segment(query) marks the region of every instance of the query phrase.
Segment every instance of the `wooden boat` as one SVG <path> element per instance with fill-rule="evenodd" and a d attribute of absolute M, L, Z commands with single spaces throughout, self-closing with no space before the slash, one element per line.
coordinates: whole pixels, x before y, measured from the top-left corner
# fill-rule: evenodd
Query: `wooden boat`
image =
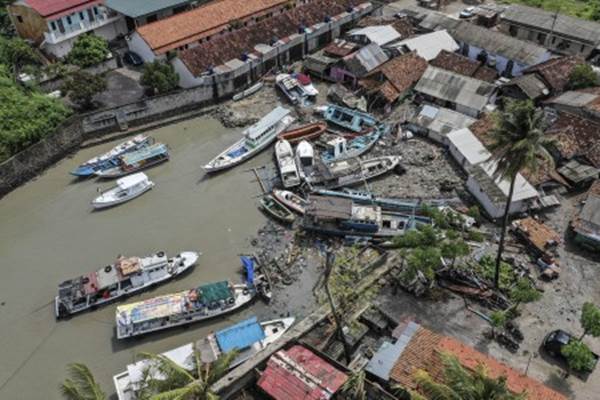
<path fill-rule="evenodd" d="M 129 296 L 147 289 L 153 286 L 167 281 L 185 272 L 197 262 L 200 253 L 192 252 L 182 252 L 169 260 L 165 252 L 160 251 L 150 256 L 141 258 L 137 257 L 124 257 L 120 256 L 114 264 L 103 267 L 94 272 L 69 280 L 62 282 L 59 286 L 58 296 L 55 297 L 55 312 L 56 318 L 64 318 L 82 311 L 110 303 L 121 297 Z"/>
<path fill-rule="evenodd" d="M 192 343 L 189 343 L 163 353 L 162 356 L 166 357 L 182 368 L 189 370 L 193 368 L 191 361 L 194 351 L 200 352 L 202 359 L 207 362 L 211 362 L 217 359 L 220 355 L 235 349 L 239 353 L 227 368 L 231 370 L 276 341 L 294 324 L 295 318 L 291 317 L 259 322 L 255 316 L 245 320 L 211 334 Z M 160 372 L 156 370 L 155 365 L 151 360 L 146 359 L 128 365 L 125 371 L 113 376 L 113 380 L 116 390 L 118 400 L 136 400 L 139 396 L 139 392 L 143 386 L 144 378 L 149 376 L 153 379 L 160 379 Z"/>
<path fill-rule="evenodd" d="M 102 193 L 102 194 L 92 201 L 92 206 L 96 209 L 100 209 L 114 206 L 131 200 L 141 195 L 147 191 L 153 188 L 155 184 L 143 173 L 136 173 L 117 180 L 117 185 L 114 187 Z"/>
<path fill-rule="evenodd" d="M 305 209 L 308 204 L 307 200 L 304 199 L 298 195 L 290 191 L 283 190 L 279 190 L 275 189 L 273 192 L 273 196 L 281 203 L 290 209 L 300 214 L 305 214 Z"/>
<path fill-rule="evenodd" d="M 117 158 L 122 155 L 129 152 L 138 150 L 149 145 L 153 144 L 153 138 L 143 135 L 137 135 L 129 140 L 121 143 L 113 148 L 109 151 L 103 154 L 93 158 L 83 163 L 76 169 L 70 172 L 73 175 L 80 177 L 88 177 L 92 175 L 97 171 L 114 167 L 117 162 Z"/>
<path fill-rule="evenodd" d="M 286 140 L 279 140 L 275 146 L 275 153 L 280 174 L 283 186 L 286 188 L 291 188 L 299 185 L 301 182 L 292 147 Z"/>
<path fill-rule="evenodd" d="M 327 124 L 323 122 L 318 122 L 309 124 L 290 130 L 286 131 L 278 136 L 279 139 L 287 140 L 290 144 L 294 144 L 298 143 L 303 140 L 309 141 L 316 139 L 322 135 L 327 129 Z"/>
<path fill-rule="evenodd" d="M 263 210 L 269 215 L 283 223 L 293 223 L 295 218 L 293 213 L 271 195 L 267 195 L 261 199 L 260 203 Z"/>
<path fill-rule="evenodd" d="M 133 172 L 139 171 L 169 160 L 169 154 L 167 146 L 161 143 L 157 143 L 133 152 L 127 153 L 119 157 L 117 165 L 111 168 L 95 172 L 96 176 L 107 179 L 116 178 L 127 175 Z"/>
<path fill-rule="evenodd" d="M 364 182 L 382 175 L 391 171 L 398 166 L 401 158 L 400 156 L 383 156 L 365 160 L 358 159 L 335 162 L 314 170 L 310 176 L 304 178 L 313 190 L 326 189 L 334 189 L 352 185 Z"/>
<path fill-rule="evenodd" d="M 339 137 L 334 139 L 328 143 L 329 147 L 326 151 L 321 153 L 321 158 L 323 162 L 328 163 L 358 157 L 370 150 L 375 144 L 388 130 L 387 125 L 381 124 L 369 134 L 359 136 L 348 141 L 344 138 Z"/>
<path fill-rule="evenodd" d="M 235 101 L 238 101 L 251 95 L 259 91 L 263 86 L 264 85 L 262 81 L 260 81 L 245 90 L 235 95 L 231 98 Z"/>
<path fill-rule="evenodd" d="M 244 130 L 242 138 L 224 151 L 204 166 L 205 171 L 209 173 L 218 171 L 233 167 L 249 159 L 267 147 L 276 139 L 278 134 L 284 131 L 295 119 L 290 115 L 291 111 L 283 107 L 278 106 L 254 125 Z"/>
<path fill-rule="evenodd" d="M 356 132 L 363 132 L 367 129 L 374 127 L 377 123 L 377 120 L 370 114 L 331 104 L 329 104 L 325 109 L 323 114 L 325 120 L 349 130 Z"/>

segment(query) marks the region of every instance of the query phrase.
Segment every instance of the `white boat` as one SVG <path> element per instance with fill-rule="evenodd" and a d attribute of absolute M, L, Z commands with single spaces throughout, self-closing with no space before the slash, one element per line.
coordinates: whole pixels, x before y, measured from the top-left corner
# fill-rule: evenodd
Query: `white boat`
<path fill-rule="evenodd" d="M 275 153 L 283 185 L 286 188 L 291 188 L 297 186 L 301 183 L 291 144 L 285 140 L 279 140 L 275 146 Z"/>
<path fill-rule="evenodd" d="M 320 189 L 333 189 L 355 185 L 380 176 L 391 171 L 398 166 L 401 156 L 381 156 L 364 160 L 356 159 L 340 161 L 329 164 L 320 169 L 314 169 L 312 175 L 307 175 L 306 180 L 313 190 Z"/>
<path fill-rule="evenodd" d="M 102 192 L 102 194 L 92 201 L 92 206 L 96 209 L 100 209 L 109 207 L 123 203 L 133 199 L 141 195 L 155 186 L 153 182 L 149 180 L 147 176 L 143 173 L 136 173 L 117 180 L 117 185 L 106 191 Z"/>
<path fill-rule="evenodd" d="M 238 101 L 255 93 L 259 91 L 263 86 L 263 82 L 259 80 L 259 82 L 255 84 L 247 89 L 241 92 L 234 95 L 232 99 L 235 101 Z"/>
<path fill-rule="evenodd" d="M 191 369 L 194 350 L 200 351 L 202 360 L 208 362 L 215 360 L 218 356 L 235 348 L 239 353 L 228 368 L 234 368 L 279 339 L 291 326 L 295 319 L 291 317 L 262 322 L 257 322 L 256 316 L 212 334 L 193 343 L 189 343 L 161 354 L 183 368 Z M 152 360 L 141 360 L 126 366 L 126 370 L 114 376 L 113 380 L 119 400 L 137 400 L 138 392 L 143 386 L 144 376 L 150 376 L 154 379 L 160 379 L 161 374 L 154 366 Z"/>
<path fill-rule="evenodd" d="M 312 170 L 314 166 L 314 150 L 312 145 L 308 141 L 303 140 L 299 144 L 296 149 L 296 162 L 299 172 L 301 179 L 304 179 L 311 174 Z"/>
<path fill-rule="evenodd" d="M 247 160 L 257 154 L 268 146 L 276 139 L 278 134 L 286 130 L 293 123 L 294 119 L 290 114 L 292 112 L 284 107 L 278 106 L 254 125 L 244 130 L 242 139 L 237 142 L 228 148 L 204 166 L 205 172 L 214 172 L 233 167 Z"/>
<path fill-rule="evenodd" d="M 303 215 L 309 202 L 298 195 L 290 191 L 275 189 L 277 190 L 273 190 L 273 196 L 279 201 L 287 207 L 296 212 Z"/>

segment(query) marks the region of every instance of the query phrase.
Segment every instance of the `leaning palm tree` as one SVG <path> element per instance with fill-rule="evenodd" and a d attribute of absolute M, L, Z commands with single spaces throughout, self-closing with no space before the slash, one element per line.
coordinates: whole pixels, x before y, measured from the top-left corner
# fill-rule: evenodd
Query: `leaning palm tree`
<path fill-rule="evenodd" d="M 141 400 L 218 400 L 219 396 L 211 390 L 211 385 L 226 374 L 231 364 L 240 352 L 234 351 L 222 354 L 213 362 L 208 363 L 201 361 L 201 352 L 194 347 L 191 357 L 191 369 L 184 368 L 167 357 L 160 354 L 142 353 L 141 356 L 151 361 L 150 365 L 144 372 L 143 385 L 137 397 Z"/>
<path fill-rule="evenodd" d="M 67 400 L 106 400 L 106 396 L 99 385 L 95 380 L 90 370 L 86 365 L 79 363 L 72 363 L 67 366 L 69 377 L 64 382 L 60 384 L 60 390 L 63 397 Z"/>
<path fill-rule="evenodd" d="M 553 160 L 547 149 L 552 141 L 543 134 L 544 120 L 543 112 L 535 107 L 531 101 L 509 101 L 504 110 L 495 115 L 495 126 L 491 131 L 491 143 L 489 147 L 492 154 L 491 159 L 497 164 L 493 175 L 496 178 L 509 180 L 510 184 L 502 222 L 502 227 L 495 268 L 494 284 L 498 289 L 501 258 L 504 248 L 504 242 L 517 175 L 522 170 L 534 171 L 539 167 L 541 162 L 545 161 L 553 165 Z"/>

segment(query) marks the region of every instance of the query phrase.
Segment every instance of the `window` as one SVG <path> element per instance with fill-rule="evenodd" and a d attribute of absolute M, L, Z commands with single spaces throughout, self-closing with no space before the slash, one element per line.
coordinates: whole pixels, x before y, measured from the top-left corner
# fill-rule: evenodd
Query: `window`
<path fill-rule="evenodd" d="M 52 30 L 54 30 L 52 31 L 56 30 L 56 23 L 53 21 L 51 21 L 50 25 Z"/>
<path fill-rule="evenodd" d="M 66 19 L 67 20 L 67 24 L 70 24 L 68 25 L 72 24 L 72 20 L 70 16 L 67 16 Z"/>
<path fill-rule="evenodd" d="M 16 16 L 18 22 L 21 23 L 23 23 L 23 20 L 21 16 L 19 15 Z"/>
<path fill-rule="evenodd" d="M 93 7 L 94 13 L 96 15 L 98 15 L 99 11 L 98 13 L 98 8 L 97 7 Z"/>
<path fill-rule="evenodd" d="M 538 33 L 537 38 L 538 43 L 542 44 L 543 45 L 545 43 L 546 39 L 546 34 L 542 33 Z"/>
<path fill-rule="evenodd" d="M 80 20 L 84 20 L 85 18 L 84 19 L 84 14 L 83 12 L 79 12 L 79 16 Z"/>
<path fill-rule="evenodd" d="M 514 25 L 510 25 L 509 30 L 509 34 L 514 37 L 515 36 L 517 35 L 517 27 Z"/>

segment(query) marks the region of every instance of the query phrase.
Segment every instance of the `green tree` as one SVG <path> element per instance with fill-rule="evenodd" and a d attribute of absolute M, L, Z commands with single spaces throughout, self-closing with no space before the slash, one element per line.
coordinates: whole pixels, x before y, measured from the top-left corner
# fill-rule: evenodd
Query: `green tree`
<path fill-rule="evenodd" d="M 178 87 L 179 77 L 175 71 L 174 67 L 169 63 L 158 61 L 153 61 L 155 62 L 145 64 L 142 75 L 140 80 L 141 84 L 151 90 L 154 94 L 159 93 L 165 93 L 173 90 Z"/>
<path fill-rule="evenodd" d="M 501 328 L 505 326 L 507 320 L 507 316 L 506 312 L 499 310 L 492 312 L 490 316 L 490 323 L 492 327 L 492 336 L 496 337 L 495 336 L 496 330 L 497 328 Z"/>
<path fill-rule="evenodd" d="M 554 163 L 547 150 L 547 146 L 552 142 L 543 135 L 544 119 L 543 112 L 535 107 L 531 101 L 509 101 L 504 110 L 495 113 L 495 125 L 491 132 L 491 143 L 489 147 L 496 165 L 494 177 L 509 180 L 510 184 L 502 221 L 501 233 L 496 260 L 496 270 L 494 278 L 495 287 L 499 286 L 500 265 L 504 248 L 504 244 L 516 179 L 519 172 L 525 169 L 534 170 L 538 167 L 541 160 L 545 159 L 550 163 Z"/>
<path fill-rule="evenodd" d="M 435 272 L 439 267 L 441 263 L 441 251 L 435 247 L 424 247 L 415 249 L 409 254 L 406 261 L 407 267 L 402 272 L 401 279 L 405 282 L 411 282 L 417 275 L 419 271 L 431 282 L 435 277 Z"/>
<path fill-rule="evenodd" d="M 182 367 L 164 355 L 148 353 L 142 353 L 141 356 L 151 362 L 149 367 L 144 371 L 141 389 L 138 395 L 138 399 L 143 400 L 218 400 L 219 396 L 212 392 L 211 386 L 227 373 L 232 363 L 238 355 L 238 351 L 233 351 L 220 355 L 213 363 L 206 363 L 202 361 L 200 351 L 194 348 L 191 358 L 192 366 L 190 370 Z"/>
<path fill-rule="evenodd" d="M 441 247 L 441 254 L 443 257 L 451 260 L 451 266 L 453 267 L 457 258 L 467 256 L 470 252 L 470 248 L 468 244 L 461 238 L 453 236 L 443 243 Z"/>
<path fill-rule="evenodd" d="M 100 75 L 95 75 L 82 71 L 72 73 L 63 86 L 62 90 L 69 95 L 70 100 L 82 109 L 91 109 L 94 105 L 93 100 L 94 96 L 106 90 L 107 85 L 104 77 Z"/>
<path fill-rule="evenodd" d="M 68 400 L 104 400 L 107 398 L 100 386 L 95 380 L 90 370 L 86 365 L 78 363 L 68 364 L 67 368 L 69 376 L 64 382 L 60 384 L 60 390 L 63 397 Z"/>
<path fill-rule="evenodd" d="M 594 360 L 593 354 L 589 348 L 589 347 L 579 340 L 571 340 L 569 343 L 561 348 L 562 355 L 566 358 L 569 370 L 572 370 L 581 372 L 589 370 Z"/>
<path fill-rule="evenodd" d="M 585 302 L 582 308 L 582 314 L 580 320 L 581 325 L 584 331 L 580 338 L 580 340 L 584 338 L 587 334 L 591 334 L 594 338 L 600 336 L 600 309 L 592 303 L 588 302 Z"/>
<path fill-rule="evenodd" d="M 0 38 L 0 63 L 7 65 L 10 69 L 13 76 L 16 77 L 20 72 L 22 68 L 28 65 L 36 65 L 40 63 L 40 60 L 38 55 L 30 45 L 24 40 L 20 38 L 12 38 L 10 39 Z"/>
<path fill-rule="evenodd" d="M 590 87 L 596 86 L 600 83 L 597 75 L 590 65 L 586 64 L 580 64 L 574 68 L 569 76 L 568 88 L 574 90 Z"/>
<path fill-rule="evenodd" d="M 539 300 L 541 297 L 541 293 L 533 286 L 529 280 L 525 278 L 520 278 L 517 282 L 513 288 L 511 288 L 509 295 L 510 299 L 515 302 L 513 309 L 516 310 L 520 304 L 525 303 L 533 302 Z"/>
<path fill-rule="evenodd" d="M 367 395 L 365 386 L 366 374 L 364 370 L 359 370 L 351 373 L 349 378 L 342 387 L 341 391 L 348 399 L 357 400 L 367 400 Z"/>
<path fill-rule="evenodd" d="M 93 34 L 85 34 L 78 37 L 67 57 L 68 61 L 73 64 L 83 68 L 95 65 L 105 60 L 109 53 L 108 42 L 103 38 Z"/>

